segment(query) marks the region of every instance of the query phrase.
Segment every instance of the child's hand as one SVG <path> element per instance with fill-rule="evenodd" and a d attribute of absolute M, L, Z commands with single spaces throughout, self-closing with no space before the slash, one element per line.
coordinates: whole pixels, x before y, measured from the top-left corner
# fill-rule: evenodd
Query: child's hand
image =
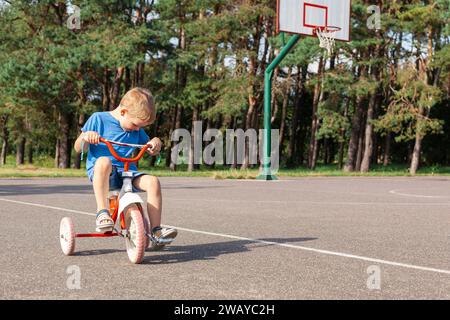
<path fill-rule="evenodd" d="M 147 150 L 149 154 L 153 156 L 160 153 L 160 151 L 162 147 L 162 143 L 160 139 L 155 137 L 146 144 L 148 144 L 152 145 L 152 148 Z"/>
<path fill-rule="evenodd" d="M 100 136 L 97 132 L 93 131 L 88 131 L 83 133 L 83 140 L 91 144 L 98 144 L 99 142 Z"/>

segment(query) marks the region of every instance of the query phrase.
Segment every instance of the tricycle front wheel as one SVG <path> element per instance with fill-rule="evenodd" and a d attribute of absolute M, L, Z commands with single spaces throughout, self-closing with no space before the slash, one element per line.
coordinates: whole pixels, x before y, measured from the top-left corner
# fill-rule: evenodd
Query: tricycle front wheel
<path fill-rule="evenodd" d="M 129 259 L 132 263 L 137 264 L 141 263 L 145 254 L 146 238 L 144 223 L 144 218 L 140 210 L 136 207 L 131 207 L 128 211 L 126 217 L 126 224 L 128 232 L 128 236 L 125 238 L 126 244 L 127 252 Z"/>
<path fill-rule="evenodd" d="M 146 234 L 145 237 L 145 249 L 148 249 L 150 245 L 150 240 L 149 235 L 151 234 L 151 230 L 149 221 L 144 216 L 144 229 Z"/>

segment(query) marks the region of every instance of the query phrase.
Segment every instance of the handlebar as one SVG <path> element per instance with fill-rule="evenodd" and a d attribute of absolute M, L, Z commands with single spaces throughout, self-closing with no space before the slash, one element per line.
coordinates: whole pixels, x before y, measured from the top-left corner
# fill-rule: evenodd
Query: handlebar
<path fill-rule="evenodd" d="M 107 140 L 101 137 L 100 137 L 99 141 L 105 143 L 107 146 L 112 155 L 118 160 L 125 163 L 125 171 L 128 171 L 129 163 L 136 162 L 138 162 L 143 156 L 148 149 L 152 149 L 155 147 L 150 144 L 143 145 L 129 144 Z M 133 158 L 124 158 L 119 156 L 114 149 L 112 145 L 112 144 L 116 144 L 116 145 L 132 147 L 141 148 L 141 150 L 137 156 Z"/>

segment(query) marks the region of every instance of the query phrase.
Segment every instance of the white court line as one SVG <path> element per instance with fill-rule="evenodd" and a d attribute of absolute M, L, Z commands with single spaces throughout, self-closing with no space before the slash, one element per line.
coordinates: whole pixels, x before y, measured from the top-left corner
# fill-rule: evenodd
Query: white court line
<path fill-rule="evenodd" d="M 422 195 L 418 195 L 403 193 L 398 192 L 398 190 L 392 190 L 388 192 L 395 195 L 397 195 L 409 197 L 426 198 L 443 199 L 450 198 L 446 196 L 432 196 Z"/>
<path fill-rule="evenodd" d="M 329 176 L 325 175 L 309 176 L 287 176 L 283 175 L 279 176 L 277 174 L 278 180 L 273 180 L 269 182 L 293 182 L 305 180 L 317 180 L 321 179 L 323 180 L 327 179 L 332 180 L 336 180 L 352 181 L 350 180 L 360 181 L 367 178 L 367 181 L 375 180 L 386 181 L 398 181 L 409 180 L 418 181 L 428 179 L 439 181 L 443 179 L 450 182 L 450 176 L 434 176 L 430 175 L 416 176 L 415 177 L 409 176 L 387 176 L 383 177 L 371 176 Z M 257 181 L 268 182 L 263 180 L 249 179 L 214 179 L 220 181 L 239 181 L 246 182 Z"/>
<path fill-rule="evenodd" d="M 227 238 L 247 241 L 257 243 L 266 244 L 300 250 L 323 254 L 359 260 L 382 264 L 418 270 L 450 275 L 450 270 L 432 268 L 408 264 L 385 260 L 350 254 L 318 249 L 296 245 L 282 243 L 262 240 L 226 234 L 209 232 L 173 226 L 166 226 L 193 233 Z M 86 215 L 95 216 L 95 214 L 81 211 L 38 204 L 1 198 L 0 201 L 3 201 L 20 204 L 40 207 L 62 211 Z"/>
<path fill-rule="evenodd" d="M 252 242 L 273 245 L 295 249 L 300 250 L 308 251 L 330 255 L 355 259 L 383 264 L 387 265 L 396 266 L 413 269 L 425 271 L 429 271 L 433 272 L 446 274 L 450 275 L 450 270 L 438 269 L 433 268 L 425 267 L 402 263 L 379 259 L 355 255 L 331 251 L 295 245 L 276 242 L 255 239 L 225 234 L 208 232 L 184 228 L 177 227 L 173 226 L 168 226 L 166 227 L 178 228 L 176 229 L 195 233 L 223 237 Z"/>
<path fill-rule="evenodd" d="M 0 198 L 0 201 L 4 201 L 13 203 L 22 204 L 39 207 L 57 210 L 85 215 L 96 216 L 96 214 L 75 210 L 68 209 L 51 206 L 43 205 L 34 203 L 19 201 L 2 198 Z"/>
<path fill-rule="evenodd" d="M 392 205 L 407 206 L 422 206 L 420 205 L 429 206 L 450 206 L 450 202 L 446 203 L 400 203 L 378 202 L 331 202 L 321 201 L 323 202 L 315 201 L 294 201 L 272 200 L 253 200 L 231 199 L 209 199 L 191 198 L 187 199 L 177 198 L 163 198 L 171 201 L 181 201 L 190 202 L 194 201 L 213 202 L 228 202 L 261 203 L 266 203 L 268 204 L 273 203 L 278 204 L 291 203 L 306 204 L 329 205 L 377 205 L 388 206 Z"/>
<path fill-rule="evenodd" d="M 373 192 L 344 192 L 330 191 L 326 191 L 327 194 L 331 194 L 342 195 L 342 194 L 351 195 L 375 196 L 385 196 L 387 191 Z M 285 192 L 285 191 L 298 193 L 302 192 L 317 193 L 323 194 L 323 191 L 317 190 L 304 189 L 296 188 L 295 189 L 291 188 L 276 188 L 271 190 L 274 192 Z M 162 186 L 163 190 L 166 185 L 172 186 L 176 185 L 179 189 L 186 188 L 194 186 L 200 186 L 199 184 L 187 186 L 179 186 L 177 183 L 169 184 L 165 182 Z M 416 197 L 433 198 L 440 198 L 445 199 L 450 197 L 442 196 L 418 196 Z M 246 182 L 249 181 L 264 182 L 268 182 L 262 180 L 240 180 L 237 179 L 232 181 Z M 359 204 L 357 203 L 351 203 L 339 202 L 335 204 Z M 274 182 L 289 181 L 287 180 L 277 180 L 273 181 L 268 181 L 270 182 Z M 375 203 L 371 203 L 365 202 L 367 203 L 359 203 L 365 205 L 370 205 Z M 401 194 L 397 194 L 400 195 L 409 196 L 413 196 L 415 195 Z M 390 193 L 394 193 L 395 189 L 388 192 Z M 418 205 L 425 205 L 422 203 L 418 203 Z M 443 205 L 450 205 L 450 201 L 449 203 Z M 410 205 L 408 204 L 401 204 L 399 205 Z M 213 185 L 210 187 L 214 187 L 217 185 Z M 300 203 L 308 203 L 303 201 Z M 298 181 L 297 179 L 293 181 Z M 297 200 L 293 202 L 298 202 Z M 329 204 L 334 204 L 333 202 Z"/>

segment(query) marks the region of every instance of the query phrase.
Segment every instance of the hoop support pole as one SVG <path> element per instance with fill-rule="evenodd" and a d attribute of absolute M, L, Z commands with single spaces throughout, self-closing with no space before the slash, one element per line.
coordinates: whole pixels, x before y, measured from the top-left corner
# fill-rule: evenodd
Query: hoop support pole
<path fill-rule="evenodd" d="M 271 106 L 272 84 L 272 80 L 274 69 L 276 68 L 298 41 L 301 35 L 295 34 L 290 39 L 286 45 L 282 49 L 280 53 L 265 70 L 264 89 L 264 137 L 265 137 L 263 146 L 264 150 L 263 165 L 263 170 L 257 178 L 259 180 L 266 180 L 266 181 L 279 179 L 274 175 L 272 175 L 271 168 L 271 152 L 272 154 L 271 145 Z"/>

